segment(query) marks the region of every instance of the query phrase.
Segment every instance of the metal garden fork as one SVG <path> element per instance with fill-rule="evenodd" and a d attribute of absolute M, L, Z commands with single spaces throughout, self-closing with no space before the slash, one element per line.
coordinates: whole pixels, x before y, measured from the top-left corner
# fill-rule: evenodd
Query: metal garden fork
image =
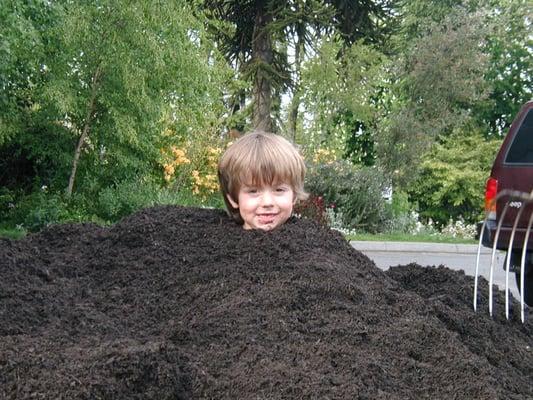
<path fill-rule="evenodd" d="M 498 219 L 497 226 L 494 237 L 492 249 L 489 278 L 489 313 L 492 318 L 493 312 L 493 280 L 496 250 L 503 222 L 511 203 L 515 205 L 520 203 L 513 225 L 509 239 L 508 250 L 505 267 L 505 298 L 506 318 L 509 319 L 509 286 L 510 256 L 509 252 L 512 250 L 519 221 L 523 213 L 527 206 L 533 203 L 533 190 L 531 193 L 509 190 L 502 190 L 493 200 L 494 204 L 503 197 L 508 197 L 503 209 Z M 524 283 L 525 275 L 525 264 L 527 247 L 533 222 L 533 211 L 529 218 L 524 237 L 521 256 L 520 271 L 520 312 L 522 324 L 525 322 Z M 473 302 L 474 310 L 477 311 L 478 278 L 479 274 L 480 254 L 486 225 L 490 214 L 490 209 L 486 214 L 481 230 L 477 254 L 474 287 L 474 297 Z"/>

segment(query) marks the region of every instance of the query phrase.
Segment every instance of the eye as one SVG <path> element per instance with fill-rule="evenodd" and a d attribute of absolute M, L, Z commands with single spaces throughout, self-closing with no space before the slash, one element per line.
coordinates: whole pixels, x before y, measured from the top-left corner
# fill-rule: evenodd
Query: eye
<path fill-rule="evenodd" d="M 289 191 L 289 186 L 285 185 L 280 185 L 282 186 L 277 186 L 276 189 L 277 192 L 285 192 Z"/>

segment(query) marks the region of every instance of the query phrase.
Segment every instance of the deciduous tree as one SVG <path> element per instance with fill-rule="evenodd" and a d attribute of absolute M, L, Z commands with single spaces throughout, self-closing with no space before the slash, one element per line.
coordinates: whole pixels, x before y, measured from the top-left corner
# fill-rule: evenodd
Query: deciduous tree
<path fill-rule="evenodd" d="M 381 120 L 379 128 L 378 155 L 381 163 L 389 172 L 398 171 L 394 176 L 398 183 L 406 183 L 416 176 L 416 167 L 420 158 L 435 140 L 467 125 L 472 119 L 471 109 L 488 95 L 487 82 L 482 78 L 487 68 L 487 57 L 483 50 L 484 40 L 488 31 L 486 16 L 482 13 L 470 13 L 463 9 L 459 8 L 439 22 L 434 22 L 428 25 L 426 34 L 412 39 L 406 53 L 396 59 L 397 68 L 393 72 L 392 106 L 385 118 Z"/>
<path fill-rule="evenodd" d="M 53 32 L 49 34 L 53 39 L 47 48 L 47 57 L 43 62 L 46 67 L 46 78 L 35 97 L 41 118 L 56 125 L 58 131 L 68 135 L 77 143 L 72 150 L 71 165 L 66 193 L 72 194 L 83 160 L 83 174 L 106 179 L 108 183 L 152 174 L 159 155 L 159 147 L 165 139 L 162 134 L 169 115 L 174 119 L 187 118 L 207 112 L 206 104 L 217 103 L 216 83 L 219 79 L 210 72 L 207 49 L 202 47 L 202 24 L 195 19 L 185 1 L 163 2 L 140 1 L 133 4 L 126 1 L 106 1 L 90 2 L 66 1 L 61 3 L 62 11 Z"/>
<path fill-rule="evenodd" d="M 352 140 L 351 147 L 347 158 L 351 158 L 358 163 L 369 165 L 373 164 L 373 151 L 368 145 L 373 141 L 366 136 L 370 131 L 362 129 L 364 124 L 371 125 L 374 121 L 376 108 L 372 101 L 377 97 L 384 79 L 384 64 L 386 57 L 373 46 L 365 44 L 361 41 L 352 44 L 339 54 L 343 42 L 332 37 L 325 37 L 315 57 L 311 58 L 304 66 L 302 80 L 306 89 L 302 99 L 306 115 L 306 133 L 299 138 L 302 143 L 311 148 L 324 146 L 335 150 L 339 158 L 346 155 L 347 150 L 346 141 Z M 366 143 L 360 141 L 359 145 L 354 142 L 359 138 Z"/>

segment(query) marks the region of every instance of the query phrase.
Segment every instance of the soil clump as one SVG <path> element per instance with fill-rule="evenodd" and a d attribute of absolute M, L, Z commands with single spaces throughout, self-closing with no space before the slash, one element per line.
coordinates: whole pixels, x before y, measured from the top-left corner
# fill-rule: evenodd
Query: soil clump
<path fill-rule="evenodd" d="M 273 232 L 245 231 L 219 210 L 164 206 L 145 209 L 106 229 L 92 224 L 58 225 L 20 240 L 0 240 L 0 399 L 416 399 L 533 399 L 533 329 L 531 321 L 518 322 L 518 305 L 514 302 L 510 321 L 505 320 L 502 292 L 497 292 L 493 319 L 487 313 L 488 284 L 481 278 L 479 312 L 472 311 L 473 278 L 443 267 L 397 266 L 383 273 L 372 261 L 349 245 L 340 235 L 309 220 L 292 219 Z"/>

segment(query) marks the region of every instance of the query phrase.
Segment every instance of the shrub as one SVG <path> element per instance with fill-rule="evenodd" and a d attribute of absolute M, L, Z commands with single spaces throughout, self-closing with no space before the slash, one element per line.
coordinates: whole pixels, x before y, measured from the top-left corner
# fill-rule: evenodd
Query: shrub
<path fill-rule="evenodd" d="M 389 219 L 386 221 L 384 230 L 389 233 L 414 233 L 417 231 L 419 222 L 417 213 L 409 202 L 407 193 L 399 190 L 393 193 L 391 202 L 387 204 Z"/>
<path fill-rule="evenodd" d="M 316 196 L 321 196 L 327 204 L 334 204 L 336 212 L 342 216 L 345 227 L 372 232 L 382 231 L 384 227 L 384 222 L 389 218 L 390 212 L 383 197 L 384 190 L 388 186 L 388 182 L 384 175 L 375 167 L 358 167 L 346 161 L 338 161 L 333 163 L 310 166 L 306 184 L 307 190 Z"/>
<path fill-rule="evenodd" d="M 310 194 L 310 196 L 305 200 L 298 202 L 295 207 L 294 213 L 300 217 L 312 219 L 322 225 L 328 225 L 328 218 L 326 212 L 326 208 L 323 197 Z"/>
<path fill-rule="evenodd" d="M 219 140 L 208 137 L 200 137 L 193 141 L 185 141 L 178 147 L 173 145 L 168 149 L 162 149 L 161 167 L 163 171 L 163 177 L 167 187 L 173 187 L 177 188 L 181 191 L 187 187 L 197 199 L 196 203 L 205 204 L 214 195 L 218 193 L 219 187 L 217 175 L 217 167 L 218 161 L 226 145 Z"/>
<path fill-rule="evenodd" d="M 418 204 L 421 217 L 425 220 L 431 219 L 440 227 L 445 226 L 450 218 L 456 220 L 462 218 L 468 223 L 473 223 L 483 218 L 482 211 L 483 207 L 485 182 L 489 175 L 493 160 L 501 141 L 497 140 L 487 141 L 478 135 L 474 134 L 456 134 L 435 145 L 429 153 L 425 155 L 422 163 L 420 175 L 409 189 L 410 198 Z"/>
<path fill-rule="evenodd" d="M 100 192 L 97 202 L 97 208 L 94 213 L 99 217 L 108 222 L 114 222 L 130 214 L 143 208 L 156 205 L 169 204 L 192 206 L 196 206 L 200 205 L 219 208 L 223 207 L 223 202 L 221 197 L 218 193 L 214 193 L 210 196 L 200 200 L 188 187 L 184 187 L 181 191 L 174 187 L 166 188 L 161 188 L 158 184 L 150 182 L 141 182 L 137 181 L 126 181 L 105 189 Z"/>
<path fill-rule="evenodd" d="M 33 232 L 40 230 L 48 225 L 60 222 L 66 214 L 66 206 L 60 196 L 55 195 L 32 196 L 35 197 L 28 202 L 35 205 L 29 207 L 28 212 L 23 221 L 23 225 L 28 231 Z"/>
<path fill-rule="evenodd" d="M 0 187 L 0 219 L 3 220 L 7 219 L 10 213 L 15 206 L 16 200 L 16 194 L 12 191 L 4 187 Z"/>
<path fill-rule="evenodd" d="M 455 238 L 474 239 L 477 233 L 476 224 L 468 224 L 461 218 L 455 221 L 451 219 L 448 221 L 447 225 L 442 228 L 441 232 L 443 235 L 450 236 Z"/>
<path fill-rule="evenodd" d="M 131 181 L 126 181 L 104 189 L 100 193 L 97 200 L 97 209 L 95 210 L 98 216 L 109 222 L 113 222 L 142 208 L 152 205 L 155 187 L 148 183 L 142 183 Z"/>

